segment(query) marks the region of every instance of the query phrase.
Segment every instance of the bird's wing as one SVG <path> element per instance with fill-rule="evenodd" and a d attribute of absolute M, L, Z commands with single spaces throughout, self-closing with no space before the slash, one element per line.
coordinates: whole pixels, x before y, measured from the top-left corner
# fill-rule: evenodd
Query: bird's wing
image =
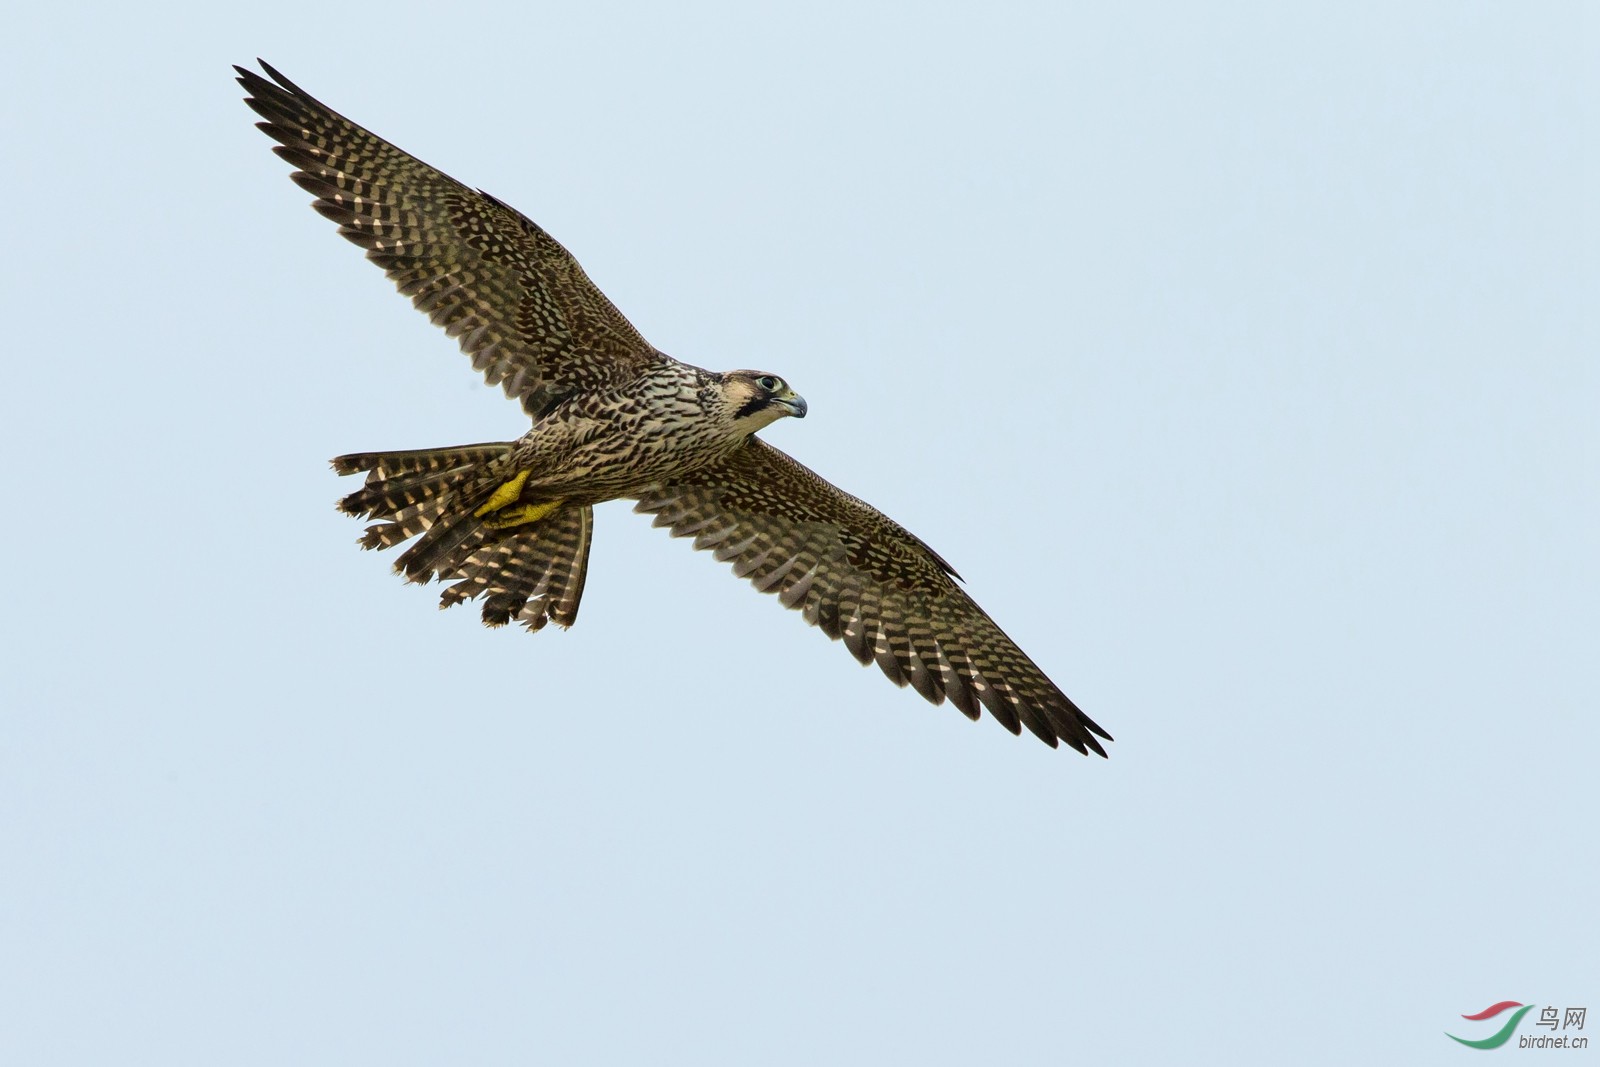
<path fill-rule="evenodd" d="M 280 144 L 274 151 L 297 168 L 293 180 L 316 197 L 313 207 L 340 225 L 339 233 L 363 248 L 420 310 L 454 337 L 491 384 L 499 384 L 536 419 L 563 396 L 630 379 L 661 356 L 588 278 L 575 259 L 541 227 L 490 195 L 469 188 L 336 113 L 262 62 L 271 79 L 235 66 L 249 106 L 266 120 L 257 126 Z"/>
<path fill-rule="evenodd" d="M 709 550 L 762 591 L 772 593 L 831 637 L 842 641 L 863 665 L 874 661 L 897 685 L 910 685 L 935 705 L 947 698 L 974 720 L 981 705 L 1015 734 L 1024 726 L 1054 748 L 1061 740 L 1082 752 L 1105 753 L 1097 738 L 1111 737 L 1081 711 L 953 580 L 954 571 L 922 541 L 870 506 L 836 487 L 782 452 L 753 437 L 726 460 L 645 493 L 635 507 L 676 536 L 695 537 L 694 547 Z"/>

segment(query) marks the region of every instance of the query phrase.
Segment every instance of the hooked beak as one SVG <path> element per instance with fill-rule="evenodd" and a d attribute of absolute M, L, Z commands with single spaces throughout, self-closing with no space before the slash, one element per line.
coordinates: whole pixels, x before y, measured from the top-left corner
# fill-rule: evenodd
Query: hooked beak
<path fill-rule="evenodd" d="M 787 390 L 783 395 L 774 398 L 774 403 L 786 409 L 791 416 L 798 418 L 805 418 L 808 408 L 805 399 L 791 390 Z"/>

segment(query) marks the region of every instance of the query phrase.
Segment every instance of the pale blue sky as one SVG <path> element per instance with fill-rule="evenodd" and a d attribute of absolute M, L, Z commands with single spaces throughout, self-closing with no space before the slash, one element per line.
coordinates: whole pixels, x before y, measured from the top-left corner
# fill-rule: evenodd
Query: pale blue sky
<path fill-rule="evenodd" d="M 1597 219 L 1600 41 L 1591 4 L 1448 3 L 897 7 L 602 6 L 213 9 L 39 8 L 12 15 L 0 47 L 9 361 L 0 435 L 9 463 L 0 758 L 0 1062 L 8 1064 L 1462 1062 L 1443 1032 L 1497 999 L 1600 1008 L 1595 815 L 1600 810 Z M 316 214 L 252 124 L 228 65 L 260 56 L 354 119 L 546 224 L 654 344 L 695 364 L 779 371 L 811 402 L 811 417 L 768 430 L 770 440 L 914 529 L 967 576 L 970 591 L 1116 740 L 1109 762 L 1051 750 L 900 690 L 623 504 L 600 508 L 584 612 L 572 632 L 490 632 L 357 550 L 328 456 L 517 436 L 524 418 Z"/>

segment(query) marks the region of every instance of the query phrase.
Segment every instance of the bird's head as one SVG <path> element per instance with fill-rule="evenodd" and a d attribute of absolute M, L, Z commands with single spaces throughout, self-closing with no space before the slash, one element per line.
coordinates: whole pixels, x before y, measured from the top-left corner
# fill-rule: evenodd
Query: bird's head
<path fill-rule="evenodd" d="M 722 391 L 732 412 L 733 423 L 746 433 L 752 433 L 785 416 L 804 418 L 807 412 L 807 403 L 782 378 L 767 372 L 748 370 L 726 372 L 722 379 Z"/>

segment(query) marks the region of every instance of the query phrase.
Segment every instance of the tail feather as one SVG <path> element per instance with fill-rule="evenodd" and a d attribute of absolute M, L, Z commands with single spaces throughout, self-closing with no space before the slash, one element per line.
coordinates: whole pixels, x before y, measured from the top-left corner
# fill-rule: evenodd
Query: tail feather
<path fill-rule="evenodd" d="M 359 517 L 374 517 L 402 521 L 413 515 L 437 516 L 441 499 L 484 473 L 486 467 L 510 454 L 512 446 L 508 444 L 466 446 L 459 448 L 388 453 L 364 453 L 336 457 L 331 464 L 342 475 L 366 471 L 368 475 L 362 488 L 344 497 L 338 504 L 340 511 Z"/>
<path fill-rule="evenodd" d="M 424 532 L 419 539 L 395 561 L 394 569 L 413 582 L 424 585 L 436 576 L 443 577 L 451 568 L 453 561 L 471 552 L 476 543 L 480 543 L 489 531 L 470 510 L 464 509 L 444 516 Z"/>
<path fill-rule="evenodd" d="M 338 504 L 340 510 L 360 518 L 380 513 L 396 513 L 426 503 L 446 490 L 457 486 L 468 480 L 478 468 L 465 466 L 444 471 L 402 475 L 376 481 L 344 497 Z"/>
<path fill-rule="evenodd" d="M 414 529 L 408 531 L 402 524 L 395 522 L 385 522 L 369 525 L 357 543 L 365 550 L 382 550 L 398 545 L 416 534 L 420 530 Z"/>
<path fill-rule="evenodd" d="M 435 495 L 411 504 L 402 505 L 380 502 L 369 507 L 357 506 L 348 496 L 338 503 L 338 509 L 357 518 L 376 517 L 387 521 L 368 528 L 369 535 L 382 530 L 382 536 L 370 544 L 364 543 L 370 538 L 363 538 L 364 547 L 390 547 L 430 529 L 448 509 L 450 502 L 445 496 L 456 485 L 440 486 Z"/>
<path fill-rule="evenodd" d="M 514 620 L 535 632 L 551 620 L 566 628 L 575 623 L 584 587 L 592 532 L 592 507 L 584 506 L 565 508 L 536 523 L 507 530 L 500 537 L 482 543 L 463 557 L 454 572 L 440 574 L 441 579 L 460 579 L 441 594 L 441 608 L 483 596 L 482 612 L 485 625 L 500 626 Z"/>
<path fill-rule="evenodd" d="M 368 484 L 406 474 L 424 474 L 464 466 L 480 465 L 505 456 L 511 451 L 512 444 L 495 442 L 445 448 L 346 454 L 331 460 L 334 470 L 341 475 L 369 471 Z"/>
<path fill-rule="evenodd" d="M 454 448 L 383 453 L 360 453 L 336 457 L 331 464 L 341 475 L 368 471 L 363 487 L 339 500 L 338 509 L 351 516 L 386 520 L 368 527 L 359 543 L 366 549 L 387 549 L 430 530 L 455 507 L 462 492 L 469 492 L 474 479 L 483 480 L 488 466 L 510 454 L 511 444 L 484 444 Z"/>
<path fill-rule="evenodd" d="M 414 582 L 452 582 L 441 593 L 441 608 L 482 597 L 484 624 L 499 627 L 515 619 L 534 632 L 551 620 L 566 628 L 575 622 L 585 582 L 592 527 L 592 508 L 586 505 L 563 508 L 536 522 L 502 529 L 487 526 L 473 512 L 502 481 L 506 471 L 496 463 L 510 454 L 510 444 L 481 444 L 455 448 L 343 455 L 332 462 L 340 474 L 368 472 L 364 487 L 340 500 L 339 509 L 353 515 L 384 520 L 368 527 L 360 542 L 365 549 L 388 549 L 415 537 L 419 539 L 396 560 L 396 569 Z"/>

